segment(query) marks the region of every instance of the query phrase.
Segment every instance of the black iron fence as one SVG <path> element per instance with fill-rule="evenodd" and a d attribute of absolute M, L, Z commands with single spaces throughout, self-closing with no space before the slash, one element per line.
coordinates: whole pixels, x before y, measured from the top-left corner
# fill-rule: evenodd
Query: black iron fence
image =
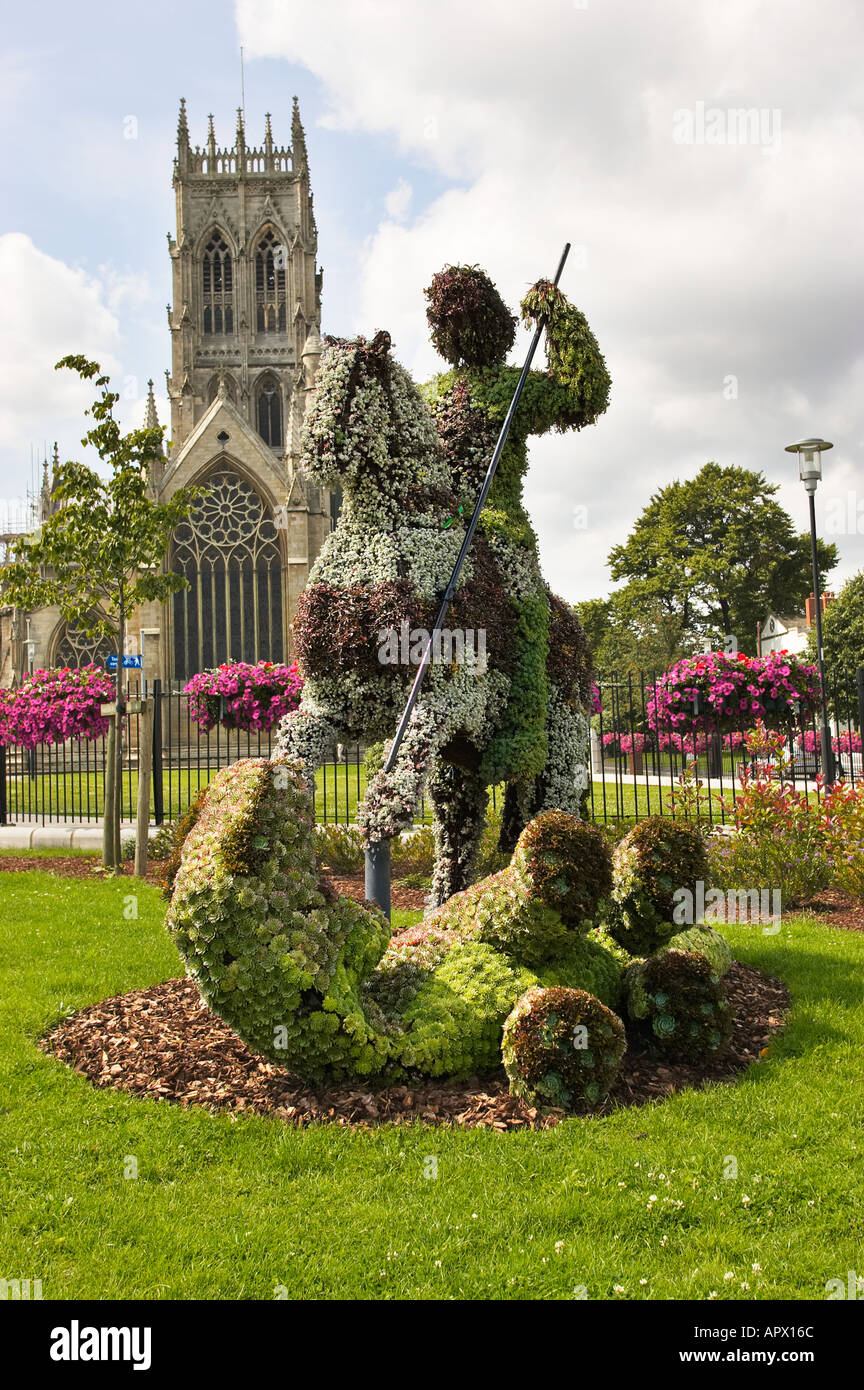
<path fill-rule="evenodd" d="M 611 674 L 597 679 L 602 712 L 592 716 L 590 769 L 580 769 L 588 815 L 599 821 L 655 815 L 690 816 L 696 813 L 721 824 L 731 819 L 740 768 L 751 759 L 744 743 L 753 721 L 708 734 L 674 736 L 650 727 L 649 710 L 657 679 L 642 673 Z M 0 825 L 61 822 L 96 823 L 103 814 L 106 741 L 102 738 L 28 748 L 0 745 Z M 219 769 L 244 757 L 270 756 L 276 731 L 254 734 L 216 726 L 207 734 L 190 716 L 188 698 L 181 690 L 165 691 L 157 680 L 148 691 L 129 686 L 129 699 L 148 694 L 155 702 L 152 754 L 152 818 L 157 825 L 180 816 Z M 861 735 L 864 728 L 864 668 L 829 674 L 829 712 L 837 775 L 856 785 L 863 780 Z M 351 824 L 366 787 L 363 745 L 334 747 L 316 777 L 315 809 L 318 822 Z M 785 731 L 785 753 L 789 758 L 795 787 L 819 796 L 820 727 L 817 715 Z M 123 719 L 122 820 L 132 822 L 136 813 L 141 715 L 127 713 Z M 418 819 L 428 821 L 431 815 L 424 801 Z M 492 789 L 493 804 L 497 804 L 501 789 Z"/>

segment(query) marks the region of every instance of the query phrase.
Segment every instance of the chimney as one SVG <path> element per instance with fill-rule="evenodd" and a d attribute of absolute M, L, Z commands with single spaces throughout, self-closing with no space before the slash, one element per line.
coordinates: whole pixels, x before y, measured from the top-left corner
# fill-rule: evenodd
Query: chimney
<path fill-rule="evenodd" d="M 815 596 L 812 592 L 806 600 L 805 607 L 806 620 L 808 628 L 812 627 L 815 621 Z M 835 595 L 830 591 L 825 591 L 820 596 L 820 603 L 821 609 L 823 616 L 829 603 L 833 601 Z"/>

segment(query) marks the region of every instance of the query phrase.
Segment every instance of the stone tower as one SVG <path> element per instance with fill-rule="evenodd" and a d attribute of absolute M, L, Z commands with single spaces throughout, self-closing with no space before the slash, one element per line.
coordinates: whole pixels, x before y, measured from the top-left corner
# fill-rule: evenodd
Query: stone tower
<path fill-rule="evenodd" d="M 243 113 L 239 109 L 233 146 L 218 146 L 211 115 L 205 145 L 191 146 L 185 104 L 181 100 L 175 164 L 176 236 L 168 238 L 173 275 L 173 305 L 168 307 L 172 370 L 166 374 L 171 410 L 170 442 L 166 457 L 154 462 L 151 479 L 154 496 L 164 501 L 180 486 L 195 482 L 205 490 L 191 520 L 176 531 L 169 564 L 186 574 L 190 587 L 165 608 L 141 613 L 141 640 L 148 671 L 176 681 L 226 660 L 284 660 L 290 656 L 290 622 L 310 566 L 332 524 L 330 495 L 302 479 L 297 471 L 299 431 L 319 361 L 322 273 L 317 266 L 317 237 L 304 132 L 295 97 L 290 146 L 275 145 L 268 113 L 262 146 L 247 146 Z"/>

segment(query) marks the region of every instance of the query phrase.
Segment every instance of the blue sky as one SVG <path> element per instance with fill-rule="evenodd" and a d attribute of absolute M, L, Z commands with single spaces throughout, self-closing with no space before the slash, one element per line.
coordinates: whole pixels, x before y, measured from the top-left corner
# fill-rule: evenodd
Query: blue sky
<path fill-rule="evenodd" d="M 165 309 L 171 291 L 165 234 L 175 225 L 171 173 L 179 96 L 186 96 L 193 143 L 204 140 L 210 110 L 221 142 L 232 138 L 240 96 L 239 44 L 245 45 L 248 138 L 260 140 L 269 108 L 276 138 L 288 140 L 292 96 L 297 93 L 307 133 L 324 281 L 324 328 L 340 332 L 391 330 L 397 355 L 422 380 L 440 366 L 428 342 L 422 288 L 445 261 L 478 262 L 489 271 L 512 307 L 535 278 L 553 269 L 565 238 L 575 245 L 562 287 L 586 313 L 607 357 L 614 383 L 610 410 L 590 431 L 535 441 L 526 492 L 550 583 L 571 601 L 609 591 L 606 557 L 658 485 L 695 474 L 708 459 L 765 470 L 800 529 L 806 526 L 806 502 L 784 444 L 811 433 L 834 440 L 818 502 L 820 525 L 842 550 L 834 586 L 864 564 L 864 344 L 861 337 L 864 109 L 864 15 L 856 0 L 824 0 L 819 12 L 781 0 L 670 0 L 653 7 L 636 0 L 436 0 L 326 0 L 245 0 L 135 7 L 100 2 L 75 8 L 44 2 L 6 12 L 0 80 L 5 207 L 0 233 L 0 500 L 20 496 L 27 484 L 31 446 L 57 437 L 64 456 L 76 456 L 86 393 L 50 369 L 62 352 L 85 350 L 110 368 L 130 423 L 139 417 L 149 375 L 163 398 L 169 348 Z M 735 113 L 747 111 L 756 124 L 738 126 Z"/>

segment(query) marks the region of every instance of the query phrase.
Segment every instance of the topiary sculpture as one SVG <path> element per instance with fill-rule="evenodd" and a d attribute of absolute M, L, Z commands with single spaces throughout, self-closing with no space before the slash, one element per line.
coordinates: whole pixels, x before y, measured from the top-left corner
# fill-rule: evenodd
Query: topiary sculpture
<path fill-rule="evenodd" d="M 708 861 L 703 835 L 696 826 L 655 815 L 637 823 L 619 843 L 614 852 L 615 886 L 613 892 L 614 909 L 609 921 L 610 931 L 632 955 L 647 955 L 666 943 L 679 929 L 674 920 L 675 891 L 687 890 L 695 896 L 697 883 L 708 879 Z"/>
<path fill-rule="evenodd" d="M 561 987 L 530 989 L 522 996 L 504 1024 L 502 1051 L 511 1091 L 533 1105 L 573 1109 L 583 1105 L 594 1107 L 603 1100 L 616 1076 L 626 1047 L 624 1028 L 619 1017 L 586 991 Z"/>
<path fill-rule="evenodd" d="M 571 769 L 581 761 L 587 769 L 583 718 L 591 696 L 591 666 L 586 639 L 572 609 L 549 592 L 541 575 L 537 539 L 523 503 L 522 488 L 528 468 L 528 439 L 552 430 L 580 429 L 598 420 L 608 406 L 610 379 L 603 356 L 584 315 L 546 280 L 538 282 L 521 301 L 522 319 L 532 325 L 545 316 L 547 371 L 530 371 L 480 524 L 480 535 L 514 578 L 513 590 L 515 658 L 506 705 L 481 765 L 488 782 L 507 781 L 500 845 L 509 853 L 528 818 L 546 806 L 579 813 L 579 790 Z M 453 369 L 438 376 L 426 388 L 461 508 L 470 511 L 479 492 L 493 447 L 517 384 L 519 369 L 506 363 L 517 323 L 489 278 L 479 267 L 455 265 L 440 270 L 426 290 L 432 341 Z"/>
<path fill-rule="evenodd" d="M 391 355 L 389 334 L 379 332 L 371 341 L 328 338 L 302 435 L 302 469 L 313 484 L 343 488 L 343 511 L 314 564 L 292 626 L 305 685 L 300 708 L 281 725 L 278 753 L 304 762 L 309 778 L 334 742 L 392 738 L 455 562 L 518 372 L 504 364 L 515 322 L 483 271 L 454 267 L 438 278 L 430 300 L 436 343 L 471 376 L 437 384 L 435 420 L 410 376 Z M 501 835 L 509 855 L 523 826 L 538 810 L 557 807 L 578 814 L 583 783 L 576 768 L 587 767 L 591 663 L 585 636 L 571 608 L 548 593 L 539 566 L 536 539 L 520 499 L 529 434 L 590 424 L 606 409 L 609 382 L 603 359 L 583 317 L 544 281 L 526 297 L 526 315 L 548 315 L 547 350 L 550 372 L 531 372 L 490 497 L 454 595 L 448 632 L 436 651 L 393 770 L 372 777 L 357 820 L 373 844 L 409 827 L 425 784 L 435 812 L 436 858 L 431 900 L 439 905 L 471 882 L 484 824 L 488 786 L 504 780 L 508 785 Z M 476 371 L 488 373 L 482 393 Z"/>
<path fill-rule="evenodd" d="M 459 894 L 413 929 L 394 936 L 378 907 L 337 896 L 317 868 L 312 807 L 300 764 L 247 758 L 216 775 L 185 838 L 166 923 L 205 1001 L 255 1049 L 304 1078 L 438 1076 L 463 1077 L 492 1070 L 501 1062 L 502 1025 L 528 990 L 532 1003 L 513 1024 L 511 1083 L 549 1104 L 595 1103 L 612 1078 L 620 1053 L 614 1009 L 620 1004 L 625 969 L 634 1001 L 639 980 L 654 988 L 653 960 L 637 975 L 627 953 L 601 926 L 614 888 L 609 847 L 601 833 L 561 811 L 544 812 L 523 830 L 509 866 Z M 562 1037 L 557 1019 L 586 1025 L 591 1056 L 566 1060 L 559 1086 L 550 1060 Z M 705 1001 L 686 974 L 678 993 L 687 1005 L 687 1026 L 696 1018 L 690 1000 Z M 674 951 L 667 955 L 703 966 L 701 958 Z M 519 1040 L 536 1034 L 548 1048 Z"/>
<path fill-rule="evenodd" d="M 688 951 L 665 949 L 642 961 L 635 962 L 628 968 L 625 978 L 625 994 L 627 1014 L 637 1033 L 654 1048 L 665 1052 L 691 1056 L 720 1051 L 731 1035 L 733 1021 L 731 1008 L 725 998 L 719 976 L 705 957 Z"/>

